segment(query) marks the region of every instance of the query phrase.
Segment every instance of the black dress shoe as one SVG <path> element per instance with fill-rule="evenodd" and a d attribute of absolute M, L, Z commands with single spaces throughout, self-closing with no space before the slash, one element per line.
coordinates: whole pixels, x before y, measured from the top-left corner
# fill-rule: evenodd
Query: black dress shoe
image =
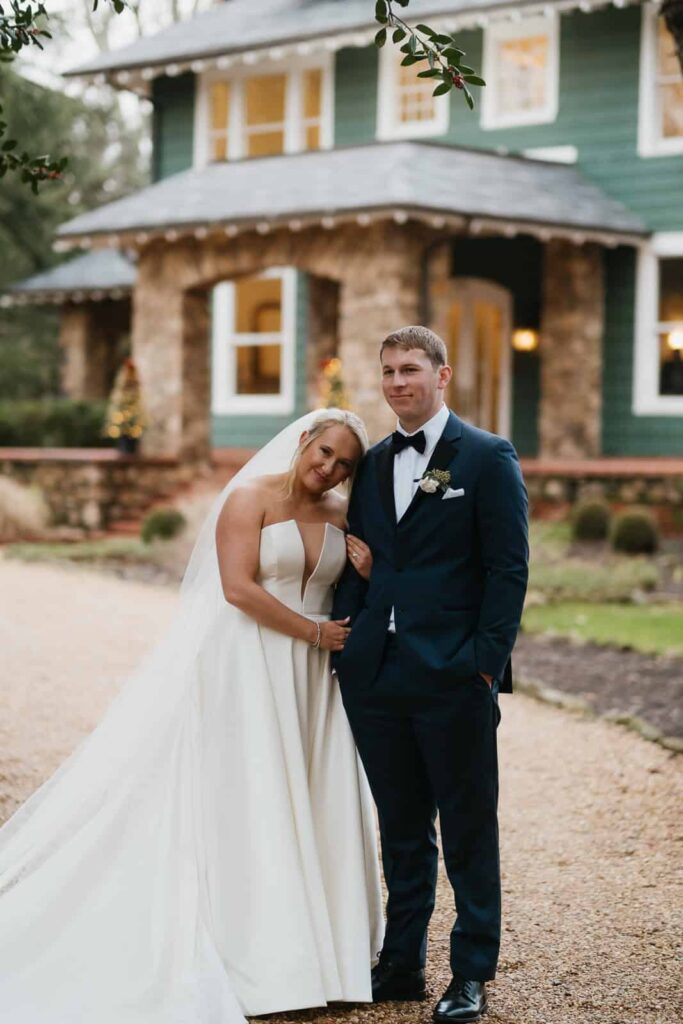
<path fill-rule="evenodd" d="M 485 983 L 480 981 L 466 980 L 454 975 L 452 981 L 435 1007 L 433 1018 L 439 1024 L 461 1024 L 461 1022 L 472 1022 L 477 1020 L 485 1013 L 487 1006 Z"/>
<path fill-rule="evenodd" d="M 400 965 L 388 961 L 380 962 L 372 971 L 372 988 L 373 1002 L 395 1001 L 420 1001 L 426 999 L 425 974 L 424 969 L 408 970 Z"/>

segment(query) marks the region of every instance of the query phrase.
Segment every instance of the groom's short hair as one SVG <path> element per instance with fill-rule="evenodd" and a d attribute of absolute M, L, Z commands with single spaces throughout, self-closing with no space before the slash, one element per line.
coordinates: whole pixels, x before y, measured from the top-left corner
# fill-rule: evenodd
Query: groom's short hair
<path fill-rule="evenodd" d="M 397 348 L 407 351 L 413 349 L 419 349 L 425 352 L 434 368 L 438 369 L 447 364 L 448 358 L 446 346 L 441 337 L 428 328 L 420 325 L 403 327 L 389 334 L 382 343 L 380 351 L 380 359 L 385 348 Z"/>

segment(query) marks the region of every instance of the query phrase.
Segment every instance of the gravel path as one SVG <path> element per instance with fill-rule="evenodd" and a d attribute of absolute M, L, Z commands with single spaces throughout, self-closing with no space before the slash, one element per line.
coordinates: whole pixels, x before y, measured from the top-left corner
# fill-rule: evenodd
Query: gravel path
<path fill-rule="evenodd" d="M 502 698 L 501 753 L 501 822 L 505 927 L 499 977 L 490 988 L 489 1023 L 508 1024 L 678 1024 L 683 1016 L 680 937 L 683 933 L 682 759 L 607 722 L 577 717 L 519 696 Z M 168 589 L 74 570 L 0 561 L 0 818 L 5 817 L 47 775 L 100 716 L 125 673 L 168 621 L 175 599 Z M 427 1024 L 431 1013 L 430 1003 L 343 1008 L 275 1016 L 275 1020 L 372 1024 L 389 1020 Z M 447 955 L 451 897 L 443 876 L 431 934 L 429 985 L 435 999 L 448 980 Z"/>

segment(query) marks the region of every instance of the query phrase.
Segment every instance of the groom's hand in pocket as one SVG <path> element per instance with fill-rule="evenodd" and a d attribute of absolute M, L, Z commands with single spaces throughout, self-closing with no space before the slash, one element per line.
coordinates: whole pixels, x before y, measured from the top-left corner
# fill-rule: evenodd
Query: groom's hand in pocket
<path fill-rule="evenodd" d="M 358 537 L 350 533 L 346 535 L 347 554 L 356 572 L 365 580 L 369 580 L 373 562 L 371 551 L 367 544 Z"/>

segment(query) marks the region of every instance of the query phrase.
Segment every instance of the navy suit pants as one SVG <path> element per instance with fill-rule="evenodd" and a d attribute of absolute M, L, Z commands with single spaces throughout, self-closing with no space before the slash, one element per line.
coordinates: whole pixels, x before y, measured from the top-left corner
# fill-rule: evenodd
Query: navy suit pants
<path fill-rule="evenodd" d="M 393 634 L 388 634 L 381 668 L 371 687 L 361 690 L 342 684 L 343 701 L 378 810 L 384 872 L 388 891 L 387 929 L 381 957 L 410 969 L 425 966 L 428 924 L 434 907 L 438 858 L 435 823 L 438 812 L 445 867 L 454 893 L 456 914 L 450 942 L 451 967 L 467 979 L 486 981 L 495 976 L 500 940 L 500 877 L 497 816 L 498 781 L 496 735 L 499 714 L 496 693 L 480 675 L 454 682 L 452 690 L 418 694 L 414 679 L 406 681 L 400 655 L 400 640 Z"/>

